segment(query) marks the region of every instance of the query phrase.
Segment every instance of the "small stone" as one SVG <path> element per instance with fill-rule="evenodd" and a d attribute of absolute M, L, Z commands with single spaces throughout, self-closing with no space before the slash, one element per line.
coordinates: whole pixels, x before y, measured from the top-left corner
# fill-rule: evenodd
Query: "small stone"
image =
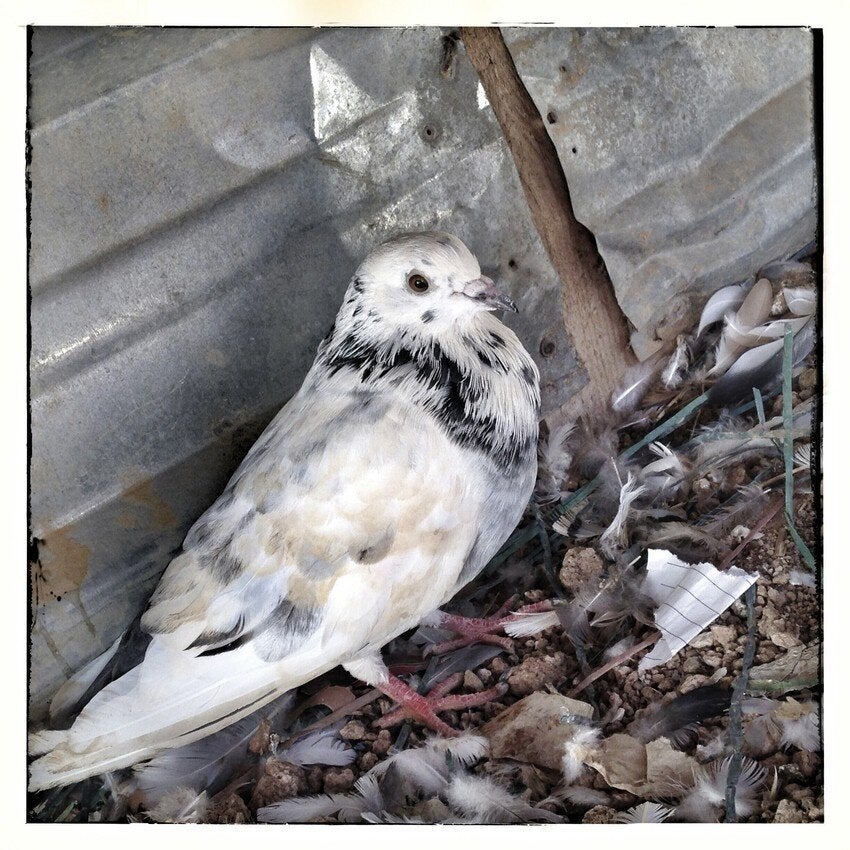
<path fill-rule="evenodd" d="M 812 368 L 804 369 L 800 374 L 798 380 L 798 384 L 801 389 L 805 389 L 810 391 L 815 388 L 817 381 L 817 371 Z"/>
<path fill-rule="evenodd" d="M 350 790 L 353 786 L 355 781 L 355 776 L 353 770 L 347 767 L 332 767 L 325 770 L 323 787 L 325 792 L 329 794 L 343 792 Z"/>
<path fill-rule="evenodd" d="M 821 765 L 821 759 L 818 754 L 807 750 L 800 750 L 794 754 L 792 762 L 797 767 L 803 777 L 810 779 L 816 775 Z"/>
<path fill-rule="evenodd" d="M 627 808 L 637 804 L 640 799 L 631 793 L 624 790 L 618 790 L 614 789 L 611 794 L 611 802 L 612 806 L 619 810 Z"/>
<path fill-rule="evenodd" d="M 412 816 L 420 819 L 426 823 L 443 823 L 457 816 L 438 798 L 433 798 L 421 801 L 412 806 L 411 811 Z"/>
<path fill-rule="evenodd" d="M 697 656 L 693 655 L 685 658 L 682 667 L 683 672 L 687 674 L 697 673 L 701 668 L 701 664 L 700 660 Z"/>
<path fill-rule="evenodd" d="M 391 735 L 389 730 L 383 729 L 379 733 L 372 745 L 372 752 L 379 756 L 386 755 L 390 748 L 391 744 Z"/>
<path fill-rule="evenodd" d="M 547 597 L 544 591 L 540 589 L 525 591 L 524 596 L 527 604 L 541 602 Z"/>
<path fill-rule="evenodd" d="M 510 693 L 516 696 L 525 696 L 541 689 L 547 684 L 556 682 L 564 676 L 564 653 L 557 653 L 553 656 L 530 656 L 512 670 L 507 679 Z"/>
<path fill-rule="evenodd" d="M 559 578 L 563 586 L 568 590 L 574 592 L 594 578 L 600 576 L 603 570 L 603 562 L 594 549 L 586 547 L 574 547 L 567 550 L 563 561 L 563 565 L 559 573 Z"/>
<path fill-rule="evenodd" d="M 723 489 L 727 491 L 733 491 L 748 482 L 749 478 L 745 466 L 740 464 L 730 467 L 727 471 L 723 483 Z"/>
<path fill-rule="evenodd" d="M 730 649 L 736 646 L 737 639 L 737 631 L 733 626 L 717 625 L 713 625 L 710 630 L 715 642 L 725 649 Z"/>
<path fill-rule="evenodd" d="M 315 794 L 320 792 L 323 787 L 323 770 L 321 766 L 317 765 L 312 765 L 306 769 L 306 784 L 309 792 Z"/>
<path fill-rule="evenodd" d="M 702 657 L 703 662 L 712 669 L 716 669 L 722 666 L 723 662 L 722 656 L 715 652 L 710 651 L 704 653 Z"/>
<path fill-rule="evenodd" d="M 765 758 L 760 758 L 759 762 L 761 766 L 768 769 L 776 767 L 777 768 L 783 767 L 789 763 L 788 755 L 781 751 L 777 751 Z"/>
<path fill-rule="evenodd" d="M 776 646 L 785 649 L 790 649 L 801 644 L 800 640 L 788 632 L 777 632 L 770 634 L 769 639 Z"/>
<path fill-rule="evenodd" d="M 709 677 L 699 674 L 687 676 L 679 687 L 680 693 L 686 693 L 704 685 L 708 682 Z"/>
<path fill-rule="evenodd" d="M 378 757 L 372 752 L 366 752 L 359 756 L 358 761 L 358 765 L 363 773 L 367 772 L 373 768 L 379 761 Z"/>
<path fill-rule="evenodd" d="M 271 758 L 266 761 L 263 769 L 263 773 L 255 786 L 251 801 L 251 809 L 255 810 L 290 797 L 303 793 L 306 787 L 306 779 L 304 770 L 300 767 L 291 763 Z"/>
<path fill-rule="evenodd" d="M 713 635 L 706 631 L 703 631 L 691 640 L 688 645 L 695 649 L 706 649 L 712 646 L 713 642 Z"/>
<path fill-rule="evenodd" d="M 469 691 L 478 692 L 484 690 L 484 686 L 480 678 L 471 670 L 467 670 L 464 674 L 463 683 L 464 688 Z"/>
<path fill-rule="evenodd" d="M 812 794 L 812 789 L 807 787 L 801 787 L 803 788 L 798 788 L 789 793 L 790 798 L 795 802 L 800 803 L 805 799 L 811 798 Z"/>
<path fill-rule="evenodd" d="M 504 672 L 504 671 L 508 669 L 508 664 L 501 658 L 497 656 L 491 661 L 489 666 L 491 671 L 497 676 Z"/>
<path fill-rule="evenodd" d="M 231 793 L 216 801 L 206 810 L 205 823 L 216 824 L 237 824 L 252 823 L 252 818 L 250 812 L 245 802 L 236 793 Z"/>
<path fill-rule="evenodd" d="M 482 684 L 487 685 L 491 681 L 493 674 L 487 667 L 477 669 L 475 672 Z"/>
<path fill-rule="evenodd" d="M 271 739 L 271 722 L 266 718 L 262 718 L 254 734 L 249 741 L 247 747 L 248 751 L 256 755 L 264 755 L 268 753 L 270 749 Z"/>
<path fill-rule="evenodd" d="M 602 790 L 610 793 L 610 787 L 606 781 L 601 774 L 593 772 L 593 781 L 592 785 L 587 787 L 591 787 L 596 790 Z"/>
<path fill-rule="evenodd" d="M 776 812 L 773 818 L 773 823 L 802 823 L 803 819 L 800 807 L 795 803 L 790 800 L 781 800 L 777 806 Z"/>
<path fill-rule="evenodd" d="M 363 740 L 366 732 L 364 724 L 358 720 L 351 720 L 343 726 L 339 733 L 340 737 L 344 740 L 351 741 L 358 741 Z"/>
<path fill-rule="evenodd" d="M 781 288 L 777 293 L 771 306 L 770 313 L 771 316 L 776 317 L 780 316 L 787 311 L 787 304 L 784 292 Z"/>
<path fill-rule="evenodd" d="M 695 495 L 704 495 L 710 492 L 712 488 L 711 482 L 706 478 L 699 478 L 693 482 L 692 491 Z"/>
<path fill-rule="evenodd" d="M 594 806 L 585 813 L 582 819 L 582 823 L 587 824 L 604 824 L 613 823 L 618 814 L 618 810 L 605 806 Z"/>
<path fill-rule="evenodd" d="M 809 821 L 816 821 L 822 819 L 824 813 L 822 807 L 818 805 L 816 801 L 811 799 L 806 799 L 801 802 L 802 808 Z"/>

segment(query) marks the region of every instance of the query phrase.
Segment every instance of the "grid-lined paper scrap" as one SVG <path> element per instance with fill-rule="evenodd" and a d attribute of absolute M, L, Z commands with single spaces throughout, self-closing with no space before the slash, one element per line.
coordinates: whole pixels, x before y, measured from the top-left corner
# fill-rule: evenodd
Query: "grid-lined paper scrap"
<path fill-rule="evenodd" d="M 757 574 L 750 574 L 734 566 L 722 573 L 709 563 L 687 564 L 668 551 L 649 549 L 648 553 L 647 574 L 641 589 L 656 602 L 655 622 L 662 635 L 650 651 L 641 661 L 638 669 L 645 670 L 667 661 L 722 613 L 757 580 Z"/>

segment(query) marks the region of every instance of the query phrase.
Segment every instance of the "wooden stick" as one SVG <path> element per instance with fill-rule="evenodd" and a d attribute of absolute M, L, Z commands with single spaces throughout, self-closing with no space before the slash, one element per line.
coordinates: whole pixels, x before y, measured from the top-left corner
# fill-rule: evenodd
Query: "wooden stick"
<path fill-rule="evenodd" d="M 566 694 L 567 697 L 574 697 L 599 678 L 612 669 L 627 660 L 636 653 L 648 647 L 656 641 L 662 634 L 658 631 L 654 631 L 641 642 L 631 647 L 605 664 L 591 672 L 588 676 Z"/>
<path fill-rule="evenodd" d="M 776 500 L 768 508 L 740 545 L 727 555 L 718 566 L 718 570 L 722 572 L 729 568 L 733 561 L 741 554 L 744 549 L 778 512 L 783 504 L 782 498 Z"/>
<path fill-rule="evenodd" d="M 291 736 L 279 746 L 282 748 L 288 747 L 308 733 L 324 727 L 364 707 L 383 695 L 379 689 L 372 689 L 339 709 L 309 725 L 299 732 Z"/>
<path fill-rule="evenodd" d="M 517 72 L 499 28 L 462 27 L 461 35 L 468 57 L 477 71 L 490 104 L 501 127 L 516 166 L 533 221 L 554 268 L 561 280 L 565 324 L 588 376 L 589 384 L 566 404 L 563 414 L 580 415 L 590 424 L 604 422 L 611 397 L 627 367 L 634 363 L 625 321 L 592 234 L 575 218 L 566 178 L 555 148 L 540 114 Z"/>

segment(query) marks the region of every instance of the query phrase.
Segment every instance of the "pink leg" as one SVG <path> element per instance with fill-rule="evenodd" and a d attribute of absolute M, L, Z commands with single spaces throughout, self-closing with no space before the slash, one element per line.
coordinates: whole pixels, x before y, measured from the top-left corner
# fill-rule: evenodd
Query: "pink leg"
<path fill-rule="evenodd" d="M 478 642 L 498 645 L 509 651 L 513 649 L 513 644 L 510 638 L 498 636 L 495 632 L 502 630 L 506 624 L 515 619 L 517 614 L 525 614 L 551 610 L 551 601 L 545 601 L 527 605 L 505 616 L 510 600 L 491 618 L 469 618 L 443 613 L 438 624 L 438 628 L 446 628 L 463 636 L 459 638 L 433 645 L 426 650 L 426 654 L 440 654 Z"/>
<path fill-rule="evenodd" d="M 376 727 L 383 728 L 395 725 L 410 717 L 446 737 L 455 737 L 460 733 L 438 718 L 436 712 L 441 711 L 473 707 L 498 698 L 505 693 L 505 686 L 498 686 L 479 693 L 464 695 L 447 695 L 453 689 L 459 685 L 463 678 L 462 674 L 458 673 L 448 677 L 435 687 L 426 695 L 420 695 L 397 677 L 390 676 L 388 681 L 377 686 L 380 690 L 400 705 L 398 708 L 389 712 L 375 722 Z"/>

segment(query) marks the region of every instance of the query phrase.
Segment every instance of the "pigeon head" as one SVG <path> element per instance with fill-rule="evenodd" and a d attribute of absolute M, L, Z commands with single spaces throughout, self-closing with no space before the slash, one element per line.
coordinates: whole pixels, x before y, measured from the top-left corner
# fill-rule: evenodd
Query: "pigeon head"
<path fill-rule="evenodd" d="M 346 299 L 352 318 L 375 322 L 384 322 L 396 328 L 405 328 L 419 336 L 439 334 L 455 326 L 473 323 L 482 313 L 506 309 L 516 311 L 515 303 L 487 277 L 482 274 L 477 259 L 457 237 L 441 232 L 422 232 L 402 235 L 383 243 L 368 256 L 356 271 Z"/>

